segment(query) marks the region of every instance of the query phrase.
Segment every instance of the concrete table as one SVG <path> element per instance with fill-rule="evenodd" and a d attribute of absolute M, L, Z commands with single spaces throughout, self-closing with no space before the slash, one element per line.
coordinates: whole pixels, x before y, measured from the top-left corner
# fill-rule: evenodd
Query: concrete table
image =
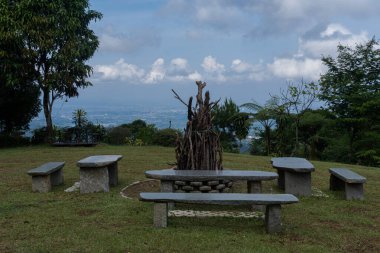
<path fill-rule="evenodd" d="M 277 157 L 271 159 L 272 166 L 277 170 L 279 176 L 278 179 L 278 184 L 279 188 L 284 189 L 286 193 L 293 194 L 299 196 L 311 196 L 311 174 L 315 169 L 313 165 L 310 162 L 303 158 L 291 157 Z"/>
<path fill-rule="evenodd" d="M 247 193 L 261 193 L 262 189 L 261 181 L 268 180 L 273 180 L 278 178 L 277 173 L 262 171 L 254 171 L 232 170 L 225 169 L 216 171 L 217 170 L 183 170 L 165 169 L 163 170 L 154 170 L 146 171 L 144 175 L 148 178 L 157 179 L 161 181 L 161 192 L 173 192 L 173 183 L 178 180 L 189 181 L 229 180 L 234 181 L 247 181 Z"/>
<path fill-rule="evenodd" d="M 114 186 L 118 184 L 118 161 L 122 159 L 122 155 L 98 155 L 96 156 L 90 156 L 81 160 L 77 162 L 77 165 L 80 169 L 80 192 L 84 193 L 101 192 L 99 191 L 109 192 L 109 185 Z"/>

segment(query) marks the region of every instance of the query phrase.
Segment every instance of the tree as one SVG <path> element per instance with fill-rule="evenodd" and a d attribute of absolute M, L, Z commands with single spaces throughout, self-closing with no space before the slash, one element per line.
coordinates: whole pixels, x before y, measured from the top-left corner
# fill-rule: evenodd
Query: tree
<path fill-rule="evenodd" d="M 273 97 L 264 104 L 266 105 L 261 105 L 255 102 L 247 103 L 240 106 L 247 109 L 253 112 L 248 113 L 249 117 L 249 123 L 258 122 L 263 128 L 263 132 L 265 141 L 265 145 L 266 155 L 270 155 L 271 151 L 271 135 L 272 127 L 274 127 L 276 123 L 276 117 L 277 105 L 276 98 Z"/>
<path fill-rule="evenodd" d="M 222 105 L 217 105 L 213 108 L 212 113 L 214 127 L 221 135 L 221 141 L 223 145 L 223 148 L 229 151 L 237 151 L 238 145 L 237 147 L 236 139 L 243 140 L 248 134 L 250 123 L 248 120 L 248 114 L 240 112 L 239 106 L 236 105 L 231 98 L 230 99 L 226 99 Z"/>
<path fill-rule="evenodd" d="M 6 26 L 0 32 L 1 38 L 5 38 L 21 46 L 25 64 L 32 67 L 34 74 L 34 84 L 38 86 L 42 93 L 42 102 L 48 136 L 48 140 L 51 141 L 53 130 L 52 115 L 53 105 L 56 100 L 65 96 L 69 97 L 78 96 L 78 89 L 92 85 L 87 79 L 93 70 L 86 62 L 90 59 L 99 45 L 98 38 L 89 27 L 90 22 L 101 18 L 102 14 L 90 9 L 88 0 L 57 0 L 53 1 L 47 0 L 1 0 L 0 9 L 1 18 L 0 25 Z M 8 73 L 8 78 L 12 79 L 17 73 Z"/>
<path fill-rule="evenodd" d="M 380 143 L 380 118 L 378 112 L 380 108 L 380 55 L 379 42 L 374 38 L 363 44 L 359 44 L 352 48 L 340 44 L 337 48 L 337 55 L 336 59 L 330 56 L 323 57 L 322 61 L 328 68 L 327 72 L 321 76 L 320 82 L 321 90 L 321 99 L 326 101 L 328 108 L 335 114 L 349 136 L 350 162 L 364 161 L 366 160 L 372 164 L 375 160 L 379 161 L 380 147 L 378 143 Z"/>
<path fill-rule="evenodd" d="M 282 90 L 280 98 L 282 105 L 281 105 L 285 110 L 290 117 L 294 119 L 295 135 L 295 141 L 294 154 L 298 154 L 299 144 L 299 133 L 300 119 L 305 111 L 310 108 L 313 103 L 317 100 L 319 92 L 318 86 L 312 82 L 310 83 L 305 83 L 302 79 L 301 82 L 297 84 L 289 84 L 286 90 Z"/>

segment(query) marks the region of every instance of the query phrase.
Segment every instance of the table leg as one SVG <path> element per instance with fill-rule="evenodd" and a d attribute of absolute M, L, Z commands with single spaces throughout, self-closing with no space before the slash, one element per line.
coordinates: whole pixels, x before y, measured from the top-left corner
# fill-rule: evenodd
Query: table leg
<path fill-rule="evenodd" d="M 160 188 L 161 192 L 174 192 L 174 183 L 173 181 L 165 180 L 161 180 L 160 184 Z M 170 210 L 174 209 L 175 205 L 174 203 L 168 203 L 168 209 Z"/>
<path fill-rule="evenodd" d="M 247 181 L 247 192 L 250 193 L 261 193 L 262 191 L 262 185 L 261 181 Z M 252 205 L 252 210 L 257 211 L 264 211 L 265 207 L 265 205 Z"/>

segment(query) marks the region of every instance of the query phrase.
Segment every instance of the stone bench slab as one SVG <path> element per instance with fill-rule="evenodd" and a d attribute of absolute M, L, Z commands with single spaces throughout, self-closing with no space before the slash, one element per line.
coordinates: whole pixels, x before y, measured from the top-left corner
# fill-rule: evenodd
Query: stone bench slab
<path fill-rule="evenodd" d="M 366 178 L 348 169 L 342 168 L 330 168 L 329 171 L 332 174 L 342 180 L 348 183 L 364 183 L 366 182 Z"/>
<path fill-rule="evenodd" d="M 65 164 L 65 162 L 48 162 L 50 163 L 46 163 L 36 168 L 30 170 L 26 173 L 32 176 L 41 176 L 50 174 L 54 172 L 63 168 Z"/>
<path fill-rule="evenodd" d="M 302 173 L 303 172 L 313 172 L 315 169 L 313 165 L 307 160 L 303 158 L 291 157 L 277 157 L 271 159 L 272 166 L 277 169 L 281 170 L 285 170 Z"/>
<path fill-rule="evenodd" d="M 247 194 L 225 193 L 148 193 L 144 192 L 140 194 L 140 201 L 155 202 L 154 207 L 154 213 L 153 222 L 156 227 L 167 227 L 168 211 L 168 207 L 169 203 L 183 203 L 208 204 L 231 205 L 247 205 L 258 204 L 266 206 L 265 213 L 265 219 L 266 231 L 269 233 L 276 233 L 281 231 L 281 204 L 286 204 L 297 203 L 298 199 L 294 195 L 288 194 Z"/>
<path fill-rule="evenodd" d="M 188 203 L 213 204 L 228 205 L 245 205 L 258 204 L 262 205 L 283 204 L 289 204 L 298 202 L 298 198 L 293 195 L 289 194 L 260 194 L 218 193 L 212 194 L 214 193 L 205 194 L 207 193 L 162 193 L 164 192 L 151 193 L 142 192 L 140 195 L 140 199 L 141 201 L 165 203 L 165 202 Z"/>
<path fill-rule="evenodd" d="M 219 180 L 240 180 L 255 181 L 270 180 L 277 179 L 278 175 L 277 173 L 262 171 L 254 171 L 232 170 L 221 170 L 217 171 L 207 170 L 183 170 L 166 169 L 162 170 L 151 170 L 145 172 L 145 176 L 148 178 L 171 181 L 178 180 L 196 181 Z"/>
<path fill-rule="evenodd" d="M 99 155 L 95 156 L 90 156 L 83 159 L 77 162 L 77 166 L 81 168 L 90 168 L 105 167 L 122 159 L 122 155 Z"/>

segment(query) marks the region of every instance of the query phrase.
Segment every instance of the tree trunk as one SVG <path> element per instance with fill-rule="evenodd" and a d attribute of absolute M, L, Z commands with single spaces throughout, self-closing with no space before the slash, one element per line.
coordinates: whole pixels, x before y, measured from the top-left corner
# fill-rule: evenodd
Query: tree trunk
<path fill-rule="evenodd" d="M 43 104 L 44 114 L 46 122 L 46 137 L 45 141 L 48 143 L 52 143 L 53 141 L 53 132 L 52 113 L 52 107 L 50 101 L 50 94 L 48 90 L 43 90 Z"/>

